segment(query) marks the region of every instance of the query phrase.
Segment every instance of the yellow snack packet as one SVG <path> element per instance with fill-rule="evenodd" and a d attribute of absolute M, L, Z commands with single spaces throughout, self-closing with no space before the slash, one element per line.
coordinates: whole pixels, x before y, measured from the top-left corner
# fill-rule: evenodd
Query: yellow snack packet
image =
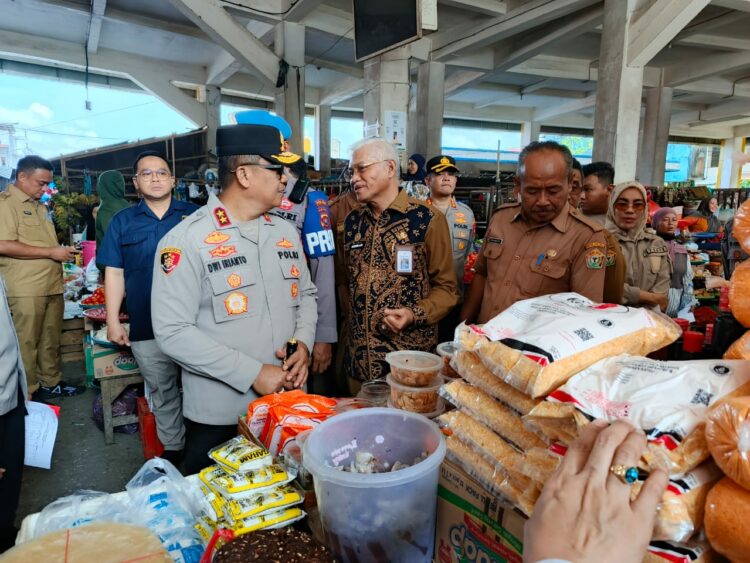
<path fill-rule="evenodd" d="M 228 474 L 220 469 L 216 472 L 216 466 L 211 466 L 201 471 L 198 478 L 227 501 L 254 496 L 261 492 L 266 492 L 280 485 L 284 485 L 292 481 L 296 475 L 292 472 L 288 472 L 281 465 L 275 464 L 255 471 L 250 471 L 242 473 Z"/>
<path fill-rule="evenodd" d="M 202 494 L 203 494 L 201 506 L 203 512 L 208 518 L 214 522 L 222 521 L 225 517 L 226 507 L 226 502 L 222 496 L 215 491 L 211 489 L 203 482 L 200 487 Z"/>
<path fill-rule="evenodd" d="M 208 454 L 210 458 L 221 466 L 226 471 L 230 473 L 237 472 L 245 472 L 260 469 L 273 463 L 273 459 L 270 453 L 267 449 L 252 442 L 243 436 L 238 436 L 210 450 Z"/>
<path fill-rule="evenodd" d="M 304 500 L 304 496 L 297 488 L 290 484 L 273 488 L 268 491 L 252 495 L 245 498 L 235 499 L 228 502 L 226 506 L 225 516 L 227 523 L 231 526 L 248 518 L 261 515 L 271 511 L 276 511 L 283 508 L 287 508 L 301 504 Z"/>
<path fill-rule="evenodd" d="M 271 529 L 284 527 L 305 517 L 306 513 L 300 509 L 296 508 L 288 508 L 269 512 L 262 515 L 247 518 L 236 523 L 233 529 L 236 535 L 240 535 L 262 529 Z"/>

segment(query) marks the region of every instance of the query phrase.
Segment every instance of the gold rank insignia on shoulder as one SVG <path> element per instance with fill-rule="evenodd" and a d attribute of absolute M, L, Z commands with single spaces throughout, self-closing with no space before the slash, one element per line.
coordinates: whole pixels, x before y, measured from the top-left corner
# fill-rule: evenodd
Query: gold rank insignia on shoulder
<path fill-rule="evenodd" d="M 213 212 L 215 217 L 217 221 L 220 226 L 228 226 L 232 224 L 229 218 L 225 209 L 220 207 L 216 207 Z"/>

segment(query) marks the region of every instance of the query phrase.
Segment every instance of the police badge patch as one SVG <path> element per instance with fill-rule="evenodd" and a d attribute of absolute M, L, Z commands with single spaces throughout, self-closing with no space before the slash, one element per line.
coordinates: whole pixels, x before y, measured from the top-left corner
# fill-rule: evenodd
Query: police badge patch
<path fill-rule="evenodd" d="M 174 247 L 165 247 L 160 252 L 160 263 L 162 271 L 167 275 L 171 274 L 178 266 L 181 256 L 181 249 Z"/>

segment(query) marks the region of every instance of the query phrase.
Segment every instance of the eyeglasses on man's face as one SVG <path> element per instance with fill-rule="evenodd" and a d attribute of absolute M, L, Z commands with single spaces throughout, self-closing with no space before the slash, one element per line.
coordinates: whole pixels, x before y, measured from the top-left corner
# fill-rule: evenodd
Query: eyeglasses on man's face
<path fill-rule="evenodd" d="M 350 182 L 355 175 L 361 176 L 363 172 L 372 166 L 379 163 L 388 162 L 389 159 L 385 159 L 372 162 L 365 164 L 357 164 L 348 168 L 344 170 L 343 177 L 345 181 Z"/>
<path fill-rule="evenodd" d="M 160 181 L 162 181 L 170 178 L 171 176 L 170 171 L 163 169 L 159 169 L 155 171 L 148 169 L 136 173 L 138 177 L 143 180 L 151 180 L 155 178 Z"/>

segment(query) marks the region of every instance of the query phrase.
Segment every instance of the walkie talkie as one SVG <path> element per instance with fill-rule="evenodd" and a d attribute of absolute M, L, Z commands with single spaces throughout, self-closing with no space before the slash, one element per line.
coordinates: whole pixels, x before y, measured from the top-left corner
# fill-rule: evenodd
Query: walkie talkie
<path fill-rule="evenodd" d="M 297 180 L 293 188 L 288 197 L 290 201 L 296 204 L 301 204 L 304 200 L 307 192 L 309 188 L 309 181 L 305 175 Z"/>

